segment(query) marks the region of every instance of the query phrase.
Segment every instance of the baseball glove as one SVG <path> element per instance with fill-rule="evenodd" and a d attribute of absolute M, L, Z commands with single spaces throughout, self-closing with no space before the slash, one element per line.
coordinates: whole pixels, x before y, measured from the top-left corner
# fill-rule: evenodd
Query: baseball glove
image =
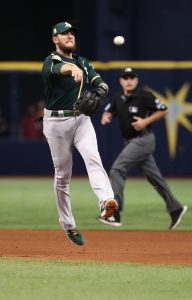
<path fill-rule="evenodd" d="M 91 91 L 90 90 L 86 90 L 80 98 L 76 101 L 75 105 L 75 109 L 79 110 L 81 113 L 86 115 L 90 116 L 97 110 L 99 106 L 103 104 L 106 97 L 107 92 L 101 87 Z"/>

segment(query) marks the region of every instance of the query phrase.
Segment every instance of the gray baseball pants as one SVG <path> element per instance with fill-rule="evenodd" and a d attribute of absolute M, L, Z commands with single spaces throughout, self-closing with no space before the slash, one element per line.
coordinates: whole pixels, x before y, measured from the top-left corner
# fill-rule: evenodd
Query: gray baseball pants
<path fill-rule="evenodd" d="M 109 178 L 103 167 L 98 150 L 96 135 L 90 117 L 81 114 L 81 116 L 65 117 L 61 110 L 59 116 L 60 117 L 51 117 L 51 111 L 45 109 L 44 112 L 43 131 L 49 145 L 55 170 L 55 177 L 54 186 L 56 201 L 60 224 L 65 230 L 74 229 L 76 225 L 72 212 L 70 197 L 70 182 L 72 174 L 72 162 L 73 146 L 75 146 L 81 155 L 85 163 L 88 174 L 90 184 L 98 199 L 98 204 L 100 208 L 105 200 L 114 199 L 114 195 Z"/>
<path fill-rule="evenodd" d="M 164 200 L 166 204 L 167 211 L 170 213 L 182 207 L 182 204 L 175 198 L 167 184 L 165 180 L 162 176 L 160 171 L 156 164 L 156 163 L 152 154 L 155 148 L 155 138 L 154 133 L 150 132 L 140 136 L 129 140 L 112 165 L 110 172 L 111 181 L 113 190 L 115 195 L 115 199 L 119 200 L 119 210 L 122 211 L 124 203 L 124 188 L 128 173 L 131 169 L 136 167 L 139 168 L 150 183 Z"/>

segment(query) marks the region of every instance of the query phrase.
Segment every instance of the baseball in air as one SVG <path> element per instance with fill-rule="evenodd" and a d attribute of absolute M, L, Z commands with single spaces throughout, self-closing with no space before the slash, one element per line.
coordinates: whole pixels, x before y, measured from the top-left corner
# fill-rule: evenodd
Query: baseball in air
<path fill-rule="evenodd" d="M 125 40 L 126 39 L 122 36 L 116 36 L 115 38 L 114 36 L 113 43 L 118 46 L 119 46 L 124 44 Z"/>

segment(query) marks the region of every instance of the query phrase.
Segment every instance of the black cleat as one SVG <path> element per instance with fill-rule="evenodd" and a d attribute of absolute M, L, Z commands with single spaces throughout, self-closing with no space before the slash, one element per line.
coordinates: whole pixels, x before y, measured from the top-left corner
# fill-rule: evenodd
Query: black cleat
<path fill-rule="evenodd" d="M 100 216 L 96 219 L 99 221 L 104 224 L 108 225 L 117 226 L 115 227 L 122 226 L 122 223 L 118 221 L 117 222 L 113 216 L 109 217 L 111 218 L 105 219 Z"/>
<path fill-rule="evenodd" d="M 105 219 L 100 216 L 96 219 L 99 221 L 104 224 L 110 225 L 118 227 L 118 226 L 122 226 L 121 219 L 120 220 L 120 215 L 119 211 L 116 211 L 112 216 L 106 219 Z"/>
<path fill-rule="evenodd" d="M 171 213 L 170 212 L 171 220 L 172 220 L 171 224 L 169 228 L 171 230 L 175 229 L 179 224 L 186 213 L 188 209 L 188 207 L 187 206 L 183 206 L 183 207 Z"/>

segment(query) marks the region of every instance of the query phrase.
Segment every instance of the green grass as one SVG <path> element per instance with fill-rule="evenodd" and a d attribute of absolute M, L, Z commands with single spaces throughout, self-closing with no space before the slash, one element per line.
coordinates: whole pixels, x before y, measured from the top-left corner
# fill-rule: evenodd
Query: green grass
<path fill-rule="evenodd" d="M 0 280 L 1 300 L 36 300 L 43 299 L 50 300 L 54 299 L 61 300 L 65 299 L 76 300 L 128 300 L 183 300 L 187 300 L 191 299 L 191 288 L 192 268 L 176 266 L 163 266 L 111 263 L 72 262 L 56 261 L 58 262 L 48 261 L 35 261 L 19 259 L 15 260 L 9 259 L 0 259 Z"/>
<path fill-rule="evenodd" d="M 119 228 L 114 228 L 110 226 L 99 223 L 96 218 L 99 213 L 99 208 L 97 203 L 97 199 L 90 186 L 87 178 L 82 179 L 72 178 L 71 186 L 72 204 L 73 211 L 78 227 L 82 229 L 92 229 L 125 230 L 129 229 L 134 230 L 165 230 L 169 227 L 170 219 L 163 201 L 146 180 L 142 179 L 128 179 L 126 183 L 125 194 L 125 207 L 122 216 L 123 226 Z M 21 228 L 32 229 L 60 229 L 56 207 L 53 188 L 53 178 L 29 178 L 25 179 L 17 178 L 0 178 L 0 228 L 12 228 L 17 229 Z M 182 223 L 179 225 L 178 230 L 191 230 L 192 211 L 191 190 L 192 179 L 168 179 L 168 183 L 174 194 L 182 203 L 188 205 L 189 210 Z"/>
<path fill-rule="evenodd" d="M 114 263 L 50 261 L 21 259 L 0 258 L 0 300 L 36 300 L 43 299 L 50 300 L 54 299 L 87 300 L 155 300 L 191 300 L 191 288 L 192 268 L 183 266 L 144 265 L 140 264 Z M 53 178 L 43 178 L 29 179 L 0 178 L 0 229 L 60 229 L 53 190 Z M 128 179 L 125 190 L 126 201 L 123 216 L 123 226 L 119 229 L 128 230 L 146 230 L 166 230 L 170 221 L 163 202 L 159 196 L 145 180 Z M 87 178 L 83 179 L 72 178 L 71 187 L 73 213 L 80 229 L 97 229 L 120 230 L 109 226 L 101 224 L 95 220 L 99 210 L 96 197 L 91 189 Z M 170 179 L 168 182 L 174 194 L 189 207 L 189 211 L 183 221 L 177 230 L 191 230 L 192 211 L 191 196 L 191 179 L 181 180 Z"/>

